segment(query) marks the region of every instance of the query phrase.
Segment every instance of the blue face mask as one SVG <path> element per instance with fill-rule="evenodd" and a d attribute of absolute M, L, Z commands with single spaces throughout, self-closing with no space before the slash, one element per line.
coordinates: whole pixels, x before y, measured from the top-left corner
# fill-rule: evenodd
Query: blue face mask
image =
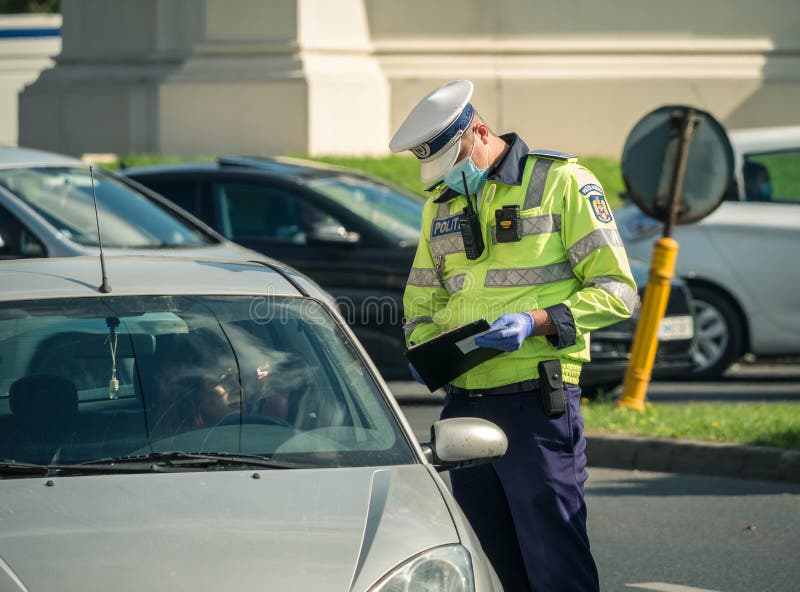
<path fill-rule="evenodd" d="M 476 195 L 482 187 L 486 180 L 488 175 L 488 164 L 486 168 L 479 169 L 471 158 L 475 148 L 474 142 L 470 155 L 457 163 L 443 176 L 443 180 L 448 187 L 461 194 L 464 194 L 464 185 L 461 174 L 464 173 L 470 195 Z M 488 162 L 488 145 L 486 145 L 487 157 L 487 164 Z"/>

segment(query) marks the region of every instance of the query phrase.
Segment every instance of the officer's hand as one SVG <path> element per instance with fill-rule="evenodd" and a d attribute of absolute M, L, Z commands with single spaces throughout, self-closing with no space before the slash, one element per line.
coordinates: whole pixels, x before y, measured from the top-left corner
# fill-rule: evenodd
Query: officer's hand
<path fill-rule="evenodd" d="M 424 385 L 425 384 L 423 380 L 418 373 L 414 367 L 410 362 L 408 366 L 410 372 L 413 378 L 419 383 Z"/>
<path fill-rule="evenodd" d="M 526 313 L 513 313 L 503 315 L 491 324 L 491 331 L 475 339 L 475 344 L 481 347 L 492 348 L 507 352 L 519 350 L 525 339 L 533 334 L 535 325 L 533 317 Z"/>

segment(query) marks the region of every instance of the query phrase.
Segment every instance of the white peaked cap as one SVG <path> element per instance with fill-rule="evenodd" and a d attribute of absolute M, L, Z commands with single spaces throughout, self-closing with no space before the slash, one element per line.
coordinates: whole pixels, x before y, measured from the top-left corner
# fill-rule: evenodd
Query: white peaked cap
<path fill-rule="evenodd" d="M 389 145 L 392 152 L 411 150 L 420 161 L 420 174 L 422 181 L 428 183 L 439 179 L 453 166 L 459 152 L 462 135 L 472 120 L 474 110 L 469 101 L 473 92 L 473 83 L 467 80 L 458 80 L 446 84 L 434 90 L 423 98 L 411 111 L 392 138 Z"/>

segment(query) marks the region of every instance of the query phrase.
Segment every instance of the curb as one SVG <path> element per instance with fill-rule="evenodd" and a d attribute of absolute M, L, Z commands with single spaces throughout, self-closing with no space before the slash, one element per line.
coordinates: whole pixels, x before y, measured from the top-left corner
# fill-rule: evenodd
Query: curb
<path fill-rule="evenodd" d="M 740 479 L 754 479 L 800 483 L 800 450 L 789 450 L 764 446 L 750 446 L 693 440 L 678 440 L 640 436 L 605 434 L 588 430 L 583 433 L 586 438 L 586 455 L 589 466 L 631 470 L 683 473 Z M 412 382 L 394 383 L 395 398 L 400 405 L 441 405 L 444 401 L 444 391 L 440 390 L 430 393 L 425 387 Z"/>
<path fill-rule="evenodd" d="M 678 440 L 626 435 L 603 434 L 589 430 L 584 433 L 587 443 L 586 455 L 589 466 L 624 469 L 681 473 L 736 478 L 791 482 L 800 484 L 800 450 L 789 450 L 778 448 L 689 440 Z M 395 398 L 400 405 L 442 405 L 445 394 L 441 390 L 431 393 L 416 383 L 393 383 L 396 388 Z"/>
<path fill-rule="evenodd" d="M 800 483 L 800 451 L 777 448 L 685 440 L 674 440 L 642 437 L 601 434 L 589 431 L 585 433 L 587 444 L 586 454 L 589 466 L 625 469 L 709 475 L 735 478 L 780 481 Z"/>

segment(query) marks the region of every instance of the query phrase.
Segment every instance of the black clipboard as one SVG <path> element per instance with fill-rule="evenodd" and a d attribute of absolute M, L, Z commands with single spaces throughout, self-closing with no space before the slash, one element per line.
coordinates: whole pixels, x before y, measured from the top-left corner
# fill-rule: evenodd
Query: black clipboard
<path fill-rule="evenodd" d="M 487 320 L 481 319 L 463 326 L 458 327 L 420 344 L 412 346 L 404 354 L 414 367 L 431 392 L 447 384 L 465 372 L 503 352 L 497 349 L 477 347 L 474 343 L 474 337 L 491 329 Z"/>

